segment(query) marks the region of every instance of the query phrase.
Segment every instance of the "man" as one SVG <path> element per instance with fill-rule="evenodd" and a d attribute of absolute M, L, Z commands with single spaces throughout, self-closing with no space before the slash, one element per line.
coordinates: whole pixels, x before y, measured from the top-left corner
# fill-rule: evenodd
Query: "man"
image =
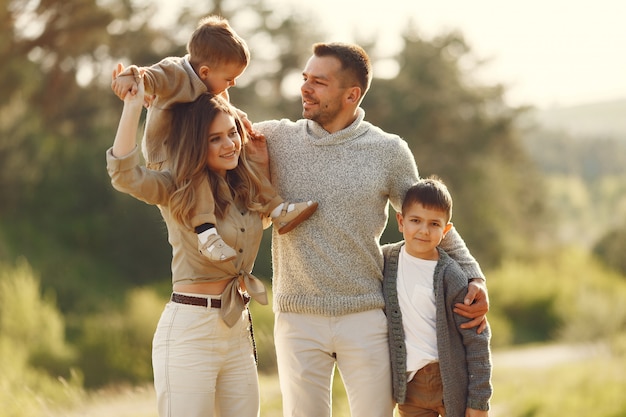
<path fill-rule="evenodd" d="M 316 44 L 303 72 L 302 97 L 304 119 L 293 122 L 286 120 L 261 122 L 253 127 L 267 139 L 271 179 L 280 194 L 291 201 L 311 198 L 319 202 L 318 210 L 309 220 L 287 235 L 273 234 L 272 246 L 274 277 L 275 340 L 284 416 L 326 417 L 331 415 L 331 381 L 335 364 L 341 373 L 353 417 L 392 417 L 393 409 L 387 328 L 381 284 L 383 263 L 379 240 L 388 219 L 388 201 L 398 210 L 407 189 L 418 180 L 418 171 L 412 154 L 405 141 L 364 121 L 364 111 L 359 106 L 371 82 L 371 64 L 365 51 L 355 44 Z M 470 287 L 465 305 L 457 306 L 461 314 L 474 320 L 465 325 L 470 328 L 482 322 L 489 307 L 483 274 L 454 228 L 440 245 L 462 266 L 468 278 L 478 278 Z"/>

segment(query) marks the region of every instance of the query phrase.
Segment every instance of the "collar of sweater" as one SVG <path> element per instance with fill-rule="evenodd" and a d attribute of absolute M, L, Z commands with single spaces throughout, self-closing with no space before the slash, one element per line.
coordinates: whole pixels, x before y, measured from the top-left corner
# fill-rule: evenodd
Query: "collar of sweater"
<path fill-rule="evenodd" d="M 327 132 L 321 125 L 311 120 L 307 120 L 307 128 L 310 134 L 309 138 L 314 144 L 319 146 L 332 145 L 336 145 L 353 140 L 362 135 L 371 127 L 370 123 L 364 121 L 365 113 L 363 109 L 359 107 L 357 110 L 357 117 L 349 126 L 339 131 L 332 133 Z"/>

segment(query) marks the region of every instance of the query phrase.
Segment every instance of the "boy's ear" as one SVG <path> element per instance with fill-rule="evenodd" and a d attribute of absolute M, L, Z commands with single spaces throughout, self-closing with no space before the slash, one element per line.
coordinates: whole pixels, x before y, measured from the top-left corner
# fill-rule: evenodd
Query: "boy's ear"
<path fill-rule="evenodd" d="M 443 235 L 443 237 L 450 231 L 453 226 L 453 224 L 452 222 L 448 222 L 444 228 Z"/>
<path fill-rule="evenodd" d="M 203 65 L 199 68 L 198 75 L 202 80 L 205 80 L 209 75 L 211 71 L 211 68 L 205 65 Z"/>
<path fill-rule="evenodd" d="M 396 212 L 396 217 L 398 225 L 399 232 L 402 233 L 403 233 L 403 217 L 401 212 Z"/>

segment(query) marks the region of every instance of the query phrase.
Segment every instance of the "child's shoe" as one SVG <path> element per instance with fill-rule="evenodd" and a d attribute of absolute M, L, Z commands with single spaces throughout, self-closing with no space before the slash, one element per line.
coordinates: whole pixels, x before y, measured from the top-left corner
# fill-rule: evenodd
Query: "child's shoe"
<path fill-rule="evenodd" d="M 297 226 L 302 222 L 310 217 L 316 210 L 318 206 L 318 202 L 307 201 L 309 202 L 292 203 L 284 202 L 283 207 L 280 213 L 277 217 L 272 218 L 273 227 L 278 227 L 278 233 L 281 234 L 287 233 Z"/>
<path fill-rule="evenodd" d="M 235 250 L 225 244 L 220 235 L 216 233 L 214 228 L 213 228 L 199 234 L 198 233 L 199 250 L 202 255 L 214 262 L 225 262 L 233 259 L 237 256 Z"/>

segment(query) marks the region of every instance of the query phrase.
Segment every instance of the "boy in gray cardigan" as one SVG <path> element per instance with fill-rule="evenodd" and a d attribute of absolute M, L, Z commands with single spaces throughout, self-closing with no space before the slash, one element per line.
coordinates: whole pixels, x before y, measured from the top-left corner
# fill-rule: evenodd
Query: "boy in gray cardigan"
<path fill-rule="evenodd" d="M 382 247 L 385 261 L 383 284 L 388 324 L 394 395 L 401 417 L 431 416 L 456 417 L 487 417 L 492 389 L 491 383 L 490 328 L 479 334 L 471 329 L 461 329 L 458 325 L 467 320 L 452 311 L 455 303 L 462 302 L 467 289 L 467 279 L 457 262 L 453 260 L 438 245 L 451 227 L 452 199 L 445 185 L 436 178 L 422 179 L 409 189 L 402 204 L 402 210 L 397 216 L 400 231 L 404 236 L 404 241 Z"/>

